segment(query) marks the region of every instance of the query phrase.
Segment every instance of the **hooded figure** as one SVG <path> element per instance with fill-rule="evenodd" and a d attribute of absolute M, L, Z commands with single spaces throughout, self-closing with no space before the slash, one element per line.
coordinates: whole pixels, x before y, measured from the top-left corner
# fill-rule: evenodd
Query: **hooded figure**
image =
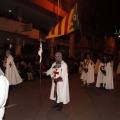
<path fill-rule="evenodd" d="M 5 111 L 5 107 L 4 107 L 6 103 L 8 96 L 9 83 L 5 76 L 4 75 L 4 74 L 0 68 L 0 120 L 3 120 L 4 113 Z"/>
<path fill-rule="evenodd" d="M 62 58 L 62 54 L 59 52 L 58 51 L 55 55 L 56 66 L 55 64 L 54 68 L 58 68 L 61 67 Z"/>
<path fill-rule="evenodd" d="M 6 70 L 5 71 L 5 75 L 8 80 L 10 85 L 14 85 L 18 84 L 22 82 L 22 79 L 19 74 L 17 69 L 14 63 L 13 58 L 11 55 L 11 54 L 10 50 L 7 50 L 6 53 L 7 58 L 5 62 Z"/>
<path fill-rule="evenodd" d="M 113 70 L 111 64 L 111 63 L 105 55 L 99 66 L 98 74 L 96 83 L 96 87 L 101 88 L 110 89 L 114 89 L 113 76 Z"/>
<path fill-rule="evenodd" d="M 59 52 L 58 51 L 55 55 L 55 61 L 57 61 L 53 63 L 51 67 L 47 72 L 47 75 L 50 75 L 52 79 L 52 84 L 50 96 L 50 99 L 56 101 L 56 105 L 55 103 L 54 108 L 57 107 L 59 112 L 61 109 L 62 111 L 62 105 L 64 104 L 68 104 L 66 103 L 70 102 L 69 90 L 68 75 L 67 65 L 62 59 L 62 54 Z"/>
<path fill-rule="evenodd" d="M 89 86 L 89 84 L 94 82 L 94 68 L 95 64 L 93 62 L 90 57 L 90 54 L 87 54 L 86 56 L 86 60 L 85 58 L 82 64 L 83 68 L 83 69 L 82 73 L 80 77 L 80 78 L 83 82 L 82 86 L 84 86 L 86 83 L 88 88 Z"/>

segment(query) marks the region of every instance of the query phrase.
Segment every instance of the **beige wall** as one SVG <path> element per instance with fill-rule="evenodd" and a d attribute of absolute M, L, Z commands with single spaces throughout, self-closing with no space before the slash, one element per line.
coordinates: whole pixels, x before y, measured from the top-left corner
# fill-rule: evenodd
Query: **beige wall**
<path fill-rule="evenodd" d="M 35 29 L 30 30 L 32 31 L 22 32 L 22 29 L 25 24 L 23 23 L 22 23 L 15 21 L 5 18 L 0 17 L 0 30 L 9 32 L 16 33 L 23 35 L 27 35 L 29 38 L 38 39 L 39 39 L 39 30 Z"/>

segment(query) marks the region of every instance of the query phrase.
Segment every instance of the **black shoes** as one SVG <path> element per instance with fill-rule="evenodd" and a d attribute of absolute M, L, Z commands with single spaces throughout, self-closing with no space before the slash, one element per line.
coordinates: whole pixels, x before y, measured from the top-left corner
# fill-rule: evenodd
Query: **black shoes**
<path fill-rule="evenodd" d="M 63 104 L 61 103 L 60 102 L 57 110 L 57 111 L 61 111 L 62 109 Z"/>
<path fill-rule="evenodd" d="M 52 106 L 52 108 L 57 108 L 57 111 L 61 111 L 63 106 L 63 105 L 62 101 L 61 103 L 57 103 Z"/>
<path fill-rule="evenodd" d="M 57 108 L 59 105 L 60 104 L 56 103 L 51 107 L 53 108 Z"/>

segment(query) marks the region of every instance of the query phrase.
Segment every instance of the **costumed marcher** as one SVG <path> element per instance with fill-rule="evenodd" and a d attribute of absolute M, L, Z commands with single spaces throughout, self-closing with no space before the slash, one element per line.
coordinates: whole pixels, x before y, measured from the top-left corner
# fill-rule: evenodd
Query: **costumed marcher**
<path fill-rule="evenodd" d="M 111 63 L 107 58 L 108 57 L 104 56 L 103 61 L 102 59 L 99 67 L 98 75 L 97 78 L 96 87 L 101 88 L 110 89 L 114 89 L 113 80 L 113 72 L 112 68 Z"/>
<path fill-rule="evenodd" d="M 56 101 L 54 106 L 52 107 L 57 108 L 58 108 L 58 111 L 61 111 L 62 109 L 63 104 L 66 104 L 70 102 L 69 89 L 68 74 L 68 70 L 67 65 L 62 59 L 62 54 L 59 52 L 58 51 L 55 55 L 55 61 L 57 61 L 53 63 L 51 67 L 47 72 L 46 74 L 51 76 L 52 82 L 51 92 L 50 95 L 50 99 Z"/>
<path fill-rule="evenodd" d="M 4 74 L 0 68 L 0 120 L 3 120 L 4 115 L 5 111 L 5 107 L 4 107 L 6 103 L 8 96 L 9 87 L 9 83 L 7 79 L 4 75 Z"/>
<path fill-rule="evenodd" d="M 7 49 L 6 54 L 6 61 L 4 63 L 6 67 L 5 74 L 5 75 L 9 82 L 9 85 L 14 85 L 18 84 L 22 82 L 22 78 L 20 76 L 16 67 L 14 63 L 13 58 L 9 49 L 8 51 Z"/>
<path fill-rule="evenodd" d="M 89 86 L 89 84 L 94 82 L 94 66 L 95 66 L 92 60 L 91 59 L 89 54 L 87 54 L 86 59 L 84 59 L 83 63 L 82 61 L 83 66 L 83 70 L 80 78 L 83 82 L 82 86 L 84 86 L 86 83 L 88 88 Z"/>

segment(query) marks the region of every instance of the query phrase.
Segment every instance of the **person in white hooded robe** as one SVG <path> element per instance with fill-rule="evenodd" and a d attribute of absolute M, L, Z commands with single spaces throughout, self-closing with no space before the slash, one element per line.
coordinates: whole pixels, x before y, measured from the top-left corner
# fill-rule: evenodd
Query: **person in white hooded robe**
<path fill-rule="evenodd" d="M 50 96 L 50 99 L 56 101 L 54 106 L 52 107 L 57 108 L 58 108 L 58 111 L 61 111 L 62 109 L 63 104 L 66 104 L 70 102 L 69 89 L 68 73 L 68 69 L 67 65 L 62 59 L 62 54 L 59 52 L 58 51 L 55 55 L 55 61 L 57 61 L 53 63 L 51 67 L 47 72 L 47 75 L 50 75 L 52 79 L 52 84 Z"/>
<path fill-rule="evenodd" d="M 5 75 L 9 82 L 9 85 L 14 85 L 18 84 L 22 82 L 22 78 L 21 78 L 15 65 L 14 62 L 13 58 L 9 49 L 8 51 L 7 49 L 6 54 L 6 59 L 4 63 L 6 68 L 5 73 Z"/>
<path fill-rule="evenodd" d="M 103 61 L 102 59 L 99 67 L 98 75 L 97 78 L 96 87 L 100 88 L 109 89 L 114 89 L 113 78 L 113 71 L 111 63 L 107 58 L 106 56 L 103 57 Z"/>
<path fill-rule="evenodd" d="M 6 103 L 8 96 L 9 87 L 9 83 L 7 79 L 4 75 L 4 74 L 0 68 L 0 120 L 3 120 L 4 115 L 5 111 L 5 107 L 4 107 Z"/>
<path fill-rule="evenodd" d="M 86 83 L 88 88 L 89 86 L 89 84 L 94 82 L 94 68 L 95 64 L 93 62 L 90 57 L 90 54 L 87 54 L 86 56 L 86 60 L 85 58 L 83 62 L 82 61 L 83 70 L 81 75 L 80 78 L 83 82 L 82 86 L 84 86 Z"/>

